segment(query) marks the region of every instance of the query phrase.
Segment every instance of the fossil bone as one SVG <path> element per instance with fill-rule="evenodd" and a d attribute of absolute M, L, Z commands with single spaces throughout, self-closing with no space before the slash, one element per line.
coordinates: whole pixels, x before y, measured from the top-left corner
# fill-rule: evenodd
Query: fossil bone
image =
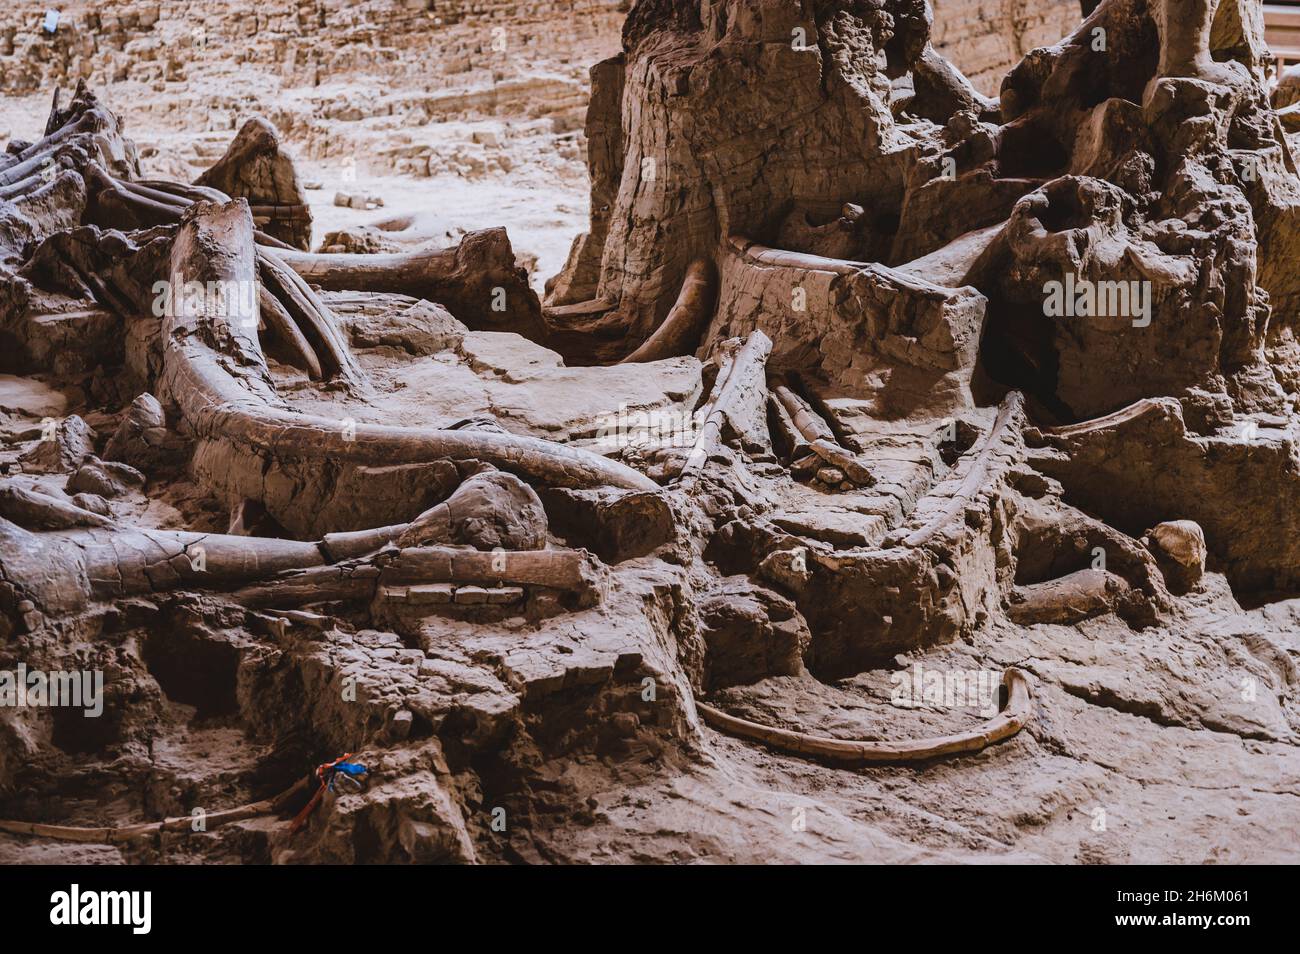
<path fill-rule="evenodd" d="M 706 724 L 724 733 L 760 742 L 777 750 L 841 764 L 851 765 L 882 762 L 913 762 L 978 751 L 1015 735 L 1029 722 L 1033 714 L 1033 705 L 1027 677 L 1021 670 L 1013 667 L 1005 671 L 1003 681 L 1009 695 L 1005 708 L 980 728 L 938 737 L 898 742 L 843 740 L 770 727 L 737 717 L 699 701 L 695 704 Z"/>
<path fill-rule="evenodd" d="M 0 818 L 0 831 L 86 844 L 124 844 L 154 835 L 165 833 L 185 833 L 195 831 L 193 814 L 152 822 L 122 825 L 91 827 L 57 825 Z M 275 797 L 232 808 L 205 813 L 203 832 L 236 822 L 263 816 L 285 814 L 289 805 L 309 788 L 309 781 L 304 777 Z"/>
<path fill-rule="evenodd" d="M 256 317 L 241 301 L 231 299 L 226 313 L 213 318 L 183 306 L 164 319 L 163 390 L 177 405 L 197 438 L 209 444 L 217 460 L 207 471 L 221 481 L 236 447 L 248 448 L 276 459 L 394 464 L 449 458 L 481 460 L 534 479 L 563 486 L 615 485 L 634 489 L 653 489 L 654 483 L 629 468 L 583 451 L 525 437 L 480 431 L 450 431 L 358 424 L 352 432 L 335 421 L 290 410 L 279 402 L 267 378 L 256 335 Z M 170 272 L 188 281 L 253 282 L 255 262 L 251 217 L 242 199 L 224 206 L 199 205 L 186 212 L 172 250 Z M 238 359 L 244 369 L 236 378 L 205 340 L 208 334 L 223 344 L 225 356 Z"/>
<path fill-rule="evenodd" d="M 762 331 L 754 331 L 737 351 L 716 385 L 716 395 L 699 430 L 696 440 L 678 475 L 678 480 L 688 485 L 696 479 L 701 468 L 719 444 L 724 424 L 734 415 L 746 413 L 746 405 L 755 404 L 760 408 L 765 406 L 766 394 L 765 364 L 773 346 L 771 341 Z"/>
<path fill-rule="evenodd" d="M 472 327 L 515 332 L 543 342 L 547 335 L 535 293 L 529 288 L 524 271 L 518 268 L 504 228 L 470 232 L 453 248 L 395 254 L 318 254 L 282 249 L 277 255 L 291 268 L 308 281 L 325 290 L 346 290 L 408 294 L 446 305 L 452 313 Z"/>
<path fill-rule="evenodd" d="M 645 342 L 623 360 L 628 363 L 653 361 L 678 356 L 692 350 L 710 319 L 716 287 L 715 273 L 711 262 L 703 259 L 693 262 L 688 269 L 678 298 L 662 324 Z"/>

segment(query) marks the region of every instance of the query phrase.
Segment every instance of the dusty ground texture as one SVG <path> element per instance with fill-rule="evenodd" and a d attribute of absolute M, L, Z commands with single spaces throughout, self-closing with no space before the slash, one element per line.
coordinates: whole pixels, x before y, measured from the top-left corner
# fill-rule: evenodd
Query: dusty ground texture
<path fill-rule="evenodd" d="M 973 85 L 935 51 L 955 46 L 923 1 L 641 0 L 626 11 L 605 3 L 548 58 L 551 22 L 527 4 L 500 15 L 507 39 L 532 52 L 512 79 L 490 41 L 457 18 L 446 42 L 462 59 L 429 71 L 421 96 L 397 91 L 419 73 L 420 45 L 377 34 L 383 4 L 359 4 L 346 43 L 311 54 L 312 16 L 268 21 L 244 61 L 280 64 L 284 83 L 249 103 L 214 103 L 223 57 L 170 60 L 162 46 L 66 48 L 52 61 L 0 44 L 29 69 L 0 114 L 13 139 L 0 161 L 0 854 L 2 863 L 816 862 L 1281 863 L 1300 852 L 1300 417 L 1300 175 L 1300 76 L 1275 77 L 1248 1 L 1106 0 L 1054 46 L 1028 48 L 1053 20 L 1017 21 L 1010 71 L 972 60 Z M 20 671 L 100 675 L 102 713 L 3 695 Z M 479 70 L 536 110 L 463 101 Z M 358 786 L 338 776 L 312 807 L 316 769 L 347 755 L 368 770 Z M 393 90 L 342 82 L 364 49 L 393 72 Z M 48 71 L 92 80 L 57 103 L 22 87 Z M 172 82 L 184 105 L 148 105 L 148 84 Z M 133 37 L 151 15 L 134 3 L 114 29 Z M 152 5 L 167 36 L 187 36 L 169 4 Z M 236 22 L 213 13 L 204 44 Z"/>

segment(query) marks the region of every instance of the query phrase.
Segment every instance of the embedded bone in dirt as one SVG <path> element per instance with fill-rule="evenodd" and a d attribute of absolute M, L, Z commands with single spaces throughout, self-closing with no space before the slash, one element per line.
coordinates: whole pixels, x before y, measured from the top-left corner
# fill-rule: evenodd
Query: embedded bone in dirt
<path fill-rule="evenodd" d="M 1300 823 L 1300 517 L 1300 189 L 1296 75 L 1275 77 L 1247 0 L 1103 0 L 1061 41 L 1023 56 L 990 99 L 937 51 L 933 11 L 916 0 L 639 0 L 630 6 L 620 54 L 592 66 L 587 128 L 592 223 L 541 300 L 490 205 L 445 249 L 335 235 L 317 249 L 294 137 L 251 115 L 193 183 L 146 176 L 123 120 L 85 84 L 55 99 L 42 139 L 9 144 L 0 171 L 0 860 L 81 858 L 112 862 L 1040 861 L 1057 863 L 1282 861 L 1295 854 Z M 365 782 L 312 792 L 311 772 L 346 755 L 365 764 Z M 75 679 L 102 680 L 80 706 L 49 703 Z M 201 833 L 182 823 L 199 809 L 214 821 Z M 15 674 L 44 674 L 40 699 Z"/>

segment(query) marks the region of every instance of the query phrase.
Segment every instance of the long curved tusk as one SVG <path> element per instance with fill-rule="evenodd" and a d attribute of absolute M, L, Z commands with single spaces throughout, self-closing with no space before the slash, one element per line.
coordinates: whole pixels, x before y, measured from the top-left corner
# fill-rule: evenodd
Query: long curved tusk
<path fill-rule="evenodd" d="M 1008 691 L 1008 702 L 1004 709 L 980 728 L 943 736 L 899 742 L 841 740 L 770 727 L 737 717 L 700 702 L 696 706 L 707 725 L 727 734 L 761 742 L 777 750 L 842 763 L 905 762 L 926 760 L 954 754 L 976 752 L 1016 734 L 1029 722 L 1033 714 L 1032 698 L 1027 677 L 1021 670 L 1011 667 L 1004 672 L 1003 683 Z"/>
<path fill-rule="evenodd" d="M 0 819 L 0 830 L 8 833 L 90 844 L 120 844 L 163 832 L 182 832 L 193 831 L 194 816 L 186 815 L 156 822 L 102 827 L 79 827 Z M 234 808 L 207 813 L 205 817 L 205 831 L 241 820 L 273 814 L 283 814 L 291 800 L 308 789 L 309 781 L 304 777 L 277 796 Z"/>
<path fill-rule="evenodd" d="M 681 356 L 693 351 L 712 315 L 716 289 L 716 273 L 711 261 L 701 258 L 690 264 L 675 303 L 663 322 L 640 346 L 623 359 L 621 363 L 643 363 Z"/>

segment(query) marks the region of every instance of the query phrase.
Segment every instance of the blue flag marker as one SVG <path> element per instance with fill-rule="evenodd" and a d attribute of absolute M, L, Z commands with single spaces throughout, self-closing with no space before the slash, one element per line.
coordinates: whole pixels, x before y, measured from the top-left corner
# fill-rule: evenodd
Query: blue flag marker
<path fill-rule="evenodd" d="M 60 12 L 56 10 L 48 10 L 45 14 L 43 25 L 43 29 L 47 32 L 51 34 L 56 32 L 60 17 Z"/>

